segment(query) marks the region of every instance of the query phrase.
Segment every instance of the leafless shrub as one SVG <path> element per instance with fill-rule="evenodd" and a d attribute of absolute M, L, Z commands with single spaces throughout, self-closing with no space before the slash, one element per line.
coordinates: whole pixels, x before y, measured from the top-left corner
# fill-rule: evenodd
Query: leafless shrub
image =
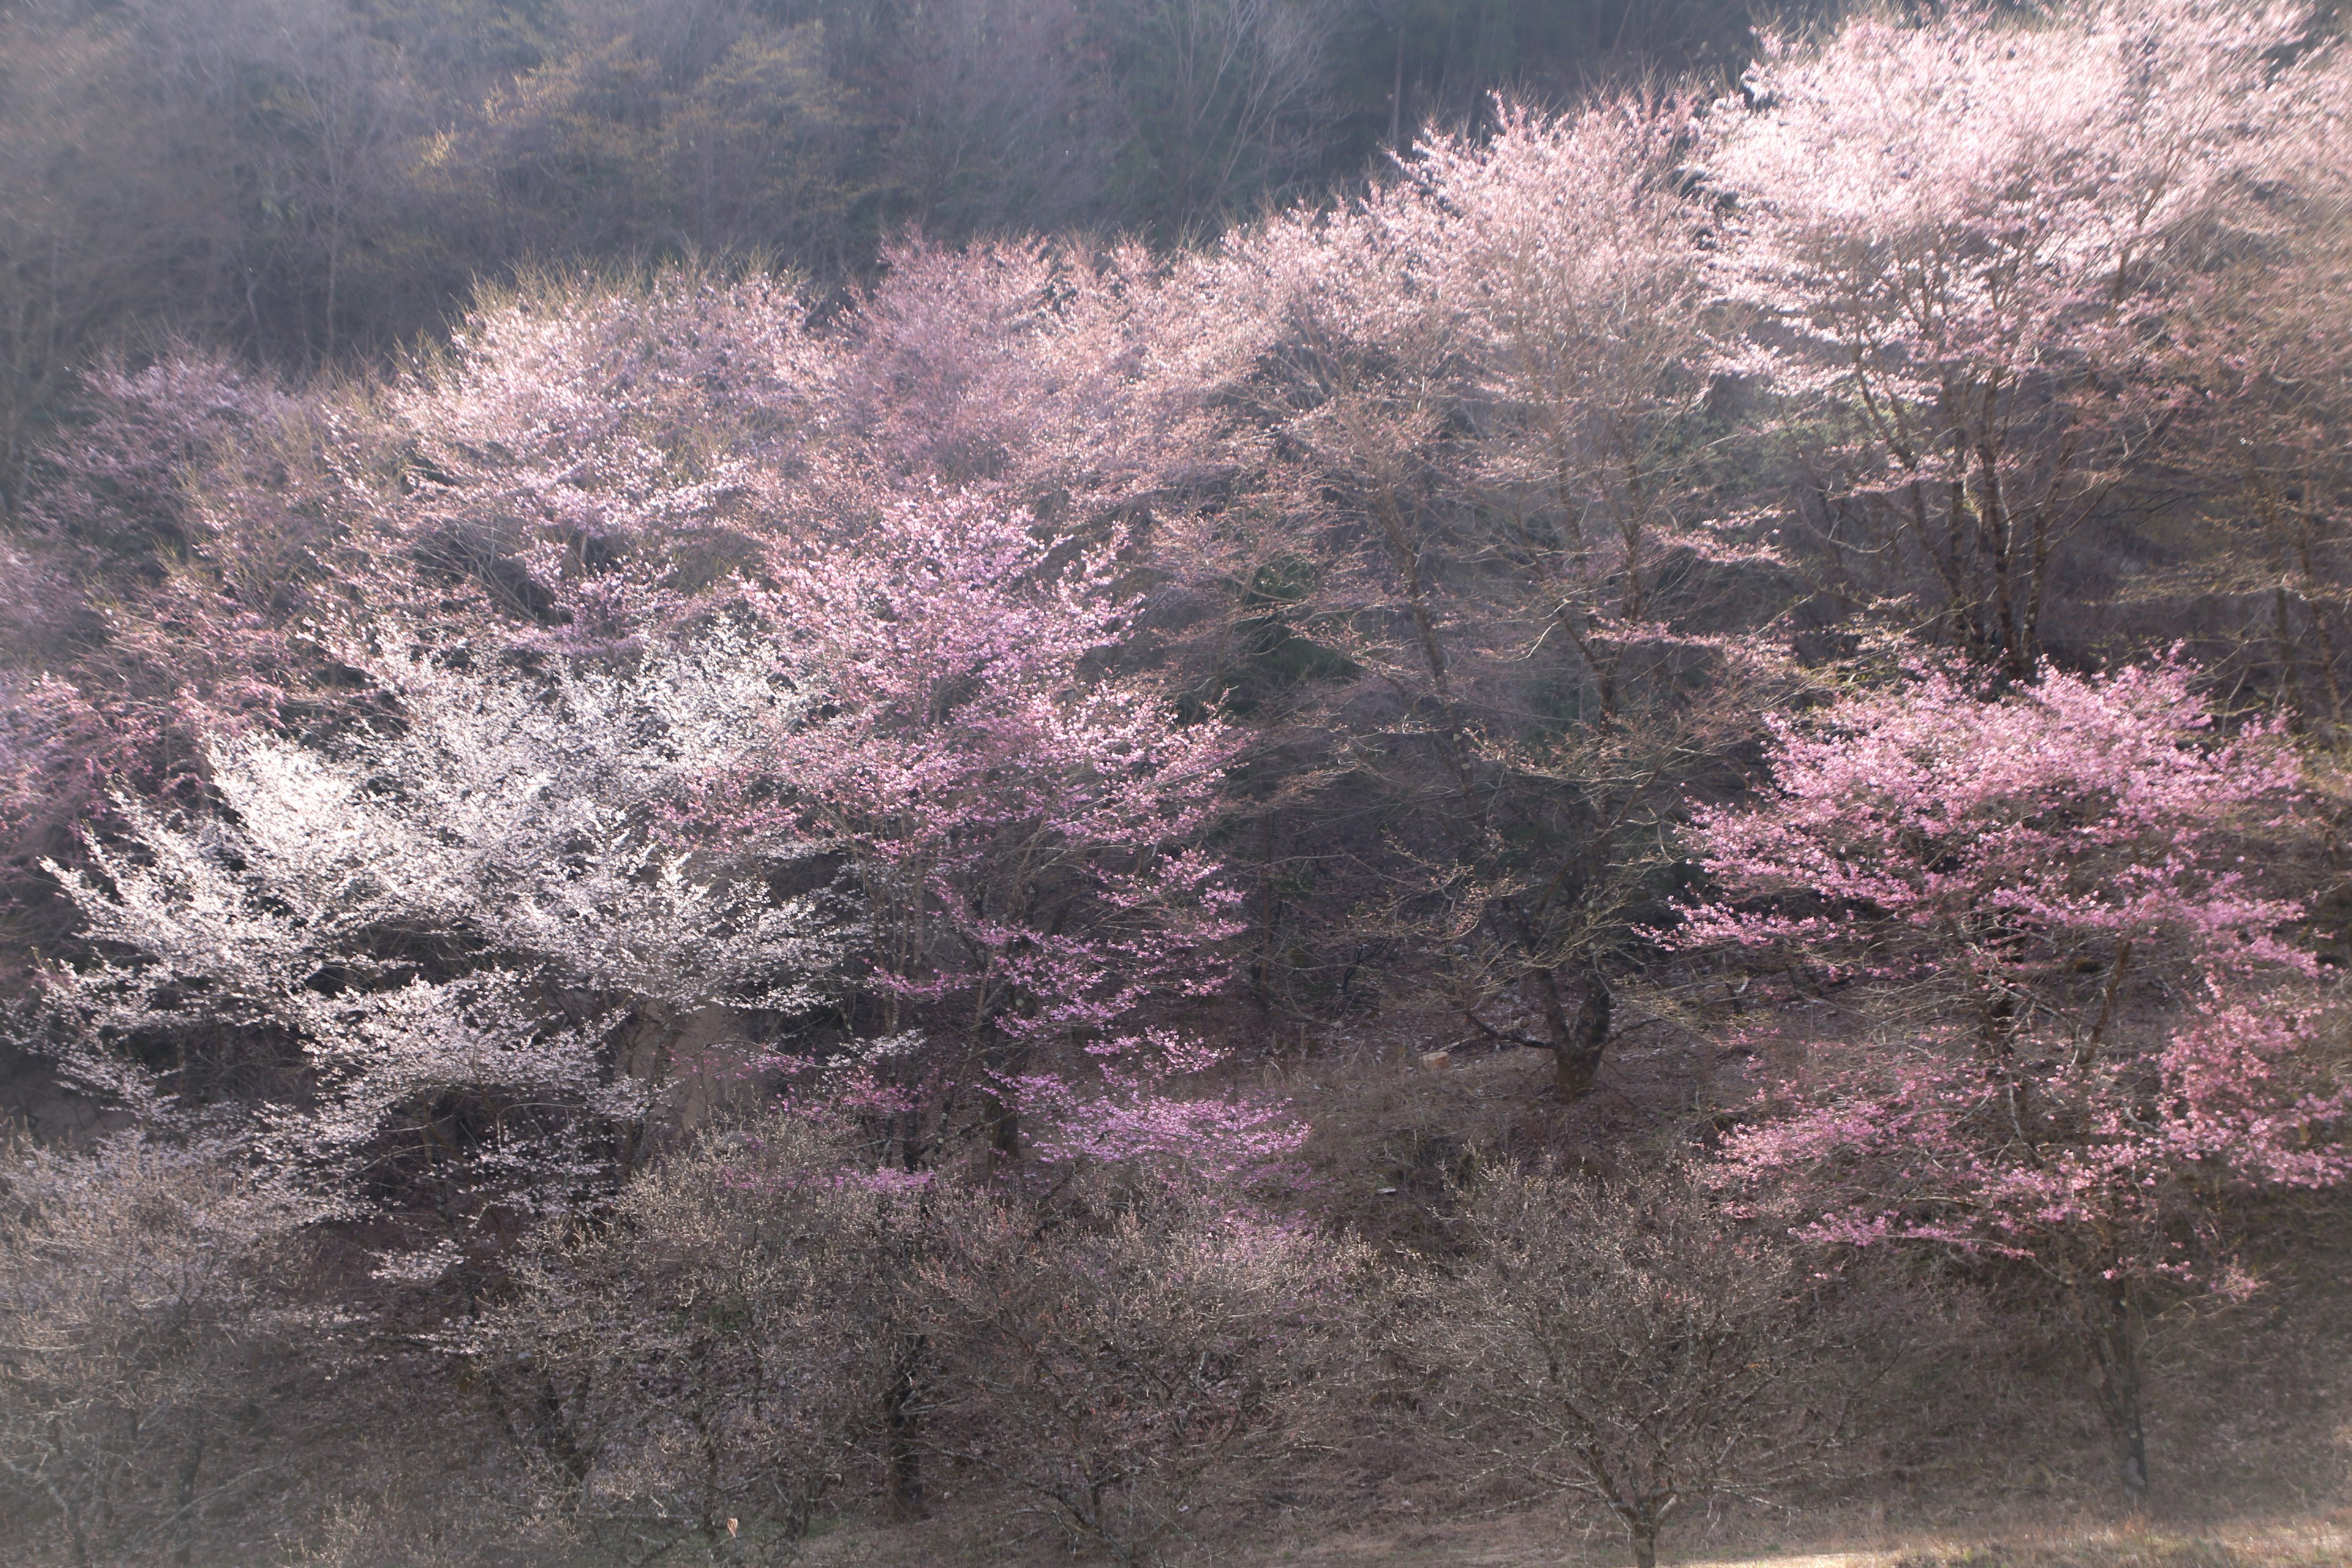
<path fill-rule="evenodd" d="M 1044 1515 L 1076 1549 L 1099 1552 L 1122 1563 L 1155 1563 L 1184 1533 L 1206 1484 L 1220 1471 L 1264 1450 L 1288 1427 L 1332 1347 L 1331 1328 L 1356 1252 L 1297 1226 L 1255 1217 L 1196 1198 L 1159 1195 L 1118 1205 L 1091 1223 L 1040 1223 L 1012 1206 L 994 1210 L 925 1271 L 943 1362 L 933 1436 L 941 1452 L 992 1477 L 1008 1520 Z"/>
<path fill-rule="evenodd" d="M 853 1465 L 860 1442 L 889 1421 L 893 1390 L 906 1376 L 899 1292 L 923 1234 L 967 1199 L 847 1166 L 828 1133 L 803 1120 L 784 1115 L 712 1133 L 634 1181 L 608 1222 L 534 1246 L 520 1264 L 520 1298 L 490 1317 L 482 1341 L 510 1426 L 531 1457 L 547 1507 L 567 1511 L 591 1537 L 642 1553 L 697 1541 L 717 1562 L 776 1563 L 790 1557 L 818 1509 Z"/>
<path fill-rule="evenodd" d="M 204 1515 L 255 1479 L 259 1470 L 218 1439 L 229 1409 L 239 1403 L 252 1361 L 284 1321 L 266 1309 L 264 1269 L 283 1259 L 310 1209 L 280 1186 L 251 1175 L 220 1145 L 172 1146 L 125 1134 L 79 1152 L 14 1145 L 0 1152 L 0 1483 L 8 1512 L 37 1522 L 26 1536 L 63 1549 L 71 1563 L 184 1561 Z"/>
<path fill-rule="evenodd" d="M 1465 1215 L 1475 1250 L 1456 1270 L 1423 1281 L 1418 1312 L 1401 1331 L 1406 1352 L 1434 1382 L 1438 1421 L 1499 1470 L 1548 1491 L 1571 1494 L 1600 1505 L 1625 1532 L 1640 1568 L 1654 1568 L 1660 1532 L 1670 1521 L 1719 1499 L 1758 1495 L 1811 1470 L 1834 1425 L 1815 1376 L 1836 1348 L 1837 1326 L 1792 1252 L 1738 1231 L 1685 1171 L 1668 1169 L 1637 1182 L 1599 1183 L 1565 1171 L 1498 1166 L 1484 1172 Z"/>

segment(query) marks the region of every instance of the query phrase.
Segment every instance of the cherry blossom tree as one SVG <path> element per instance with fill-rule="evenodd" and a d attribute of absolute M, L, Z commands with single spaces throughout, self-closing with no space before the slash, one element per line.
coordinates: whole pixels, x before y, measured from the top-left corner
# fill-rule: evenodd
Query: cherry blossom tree
<path fill-rule="evenodd" d="M 1158 258 L 1141 247 L 1003 242 L 950 250 L 911 240 L 885 251 L 888 270 L 826 342 L 833 354 L 814 446 L 812 502 L 830 515 L 876 498 L 914 499 L 936 482 L 1024 509 L 1074 534 L 1114 518 L 1132 526 L 1175 521 L 1252 461 L 1263 440 L 1213 405 L 1254 342 L 1250 321 L 1202 297 L 1202 269 L 1196 258 Z"/>
<path fill-rule="evenodd" d="M 729 861 L 665 848 L 654 830 L 693 776 L 794 699 L 746 642 L 721 637 L 620 676 L 572 670 L 499 676 L 451 668 L 452 650 L 416 647 L 387 631 L 384 650 L 342 649 L 391 707 L 375 725 L 320 746 L 259 733 L 215 739 L 205 775 L 217 809 L 174 808 L 120 796 L 121 837 L 92 844 L 88 869 L 50 867 L 82 916 L 94 960 L 52 965 L 45 1032 L 70 1075 L 167 1124 L 243 1115 L 259 1155 L 343 1198 L 411 1202 L 420 1181 L 457 1234 L 566 1204 L 599 1184 L 668 1064 L 657 1058 L 631 1074 L 613 1056 L 617 1029 L 650 1009 L 751 1008 L 793 1015 L 815 1005 L 844 949 L 845 920 L 818 895 L 780 897 L 769 880 L 802 853 L 798 846 L 746 842 Z"/>
<path fill-rule="evenodd" d="M 41 449 L 23 507 L 0 550 L 0 662 L 10 694 L 0 727 L 0 881 L 20 941 L 54 948 L 66 919 L 37 868 L 41 856 L 71 856 L 76 825 L 106 810 L 112 791 L 160 794 L 188 787 L 207 731 L 265 721 L 311 699 L 315 674 L 303 648 L 285 636 L 287 620 L 316 606 L 335 555 L 330 531 L 302 518 L 281 458 L 308 412 L 297 398 L 224 356 L 181 346 L 141 370 L 110 358 L 87 373 L 75 422 Z M 215 475 L 268 500 L 258 507 L 212 508 L 205 493 Z"/>
<path fill-rule="evenodd" d="M 1717 504 L 1719 435 L 1710 405 L 1713 219 L 1680 174 L 1694 103 L 1670 95 L 1610 95 L 1558 119 L 1506 109 L 1493 140 L 1431 139 L 1362 205 L 1334 214 L 1288 214 L 1230 240 L 1212 280 L 1219 315 L 1259 324 L 1234 333 L 1232 400 L 1273 435 L 1264 524 L 1238 506 L 1219 521 L 1244 642 L 1233 657 L 1288 753 L 1268 768 L 1291 776 L 1266 792 L 1287 818 L 1380 819 L 1384 843 L 1369 854 L 1358 831 L 1348 853 L 1367 862 L 1356 934 L 1373 928 L 1418 965 L 1436 960 L 1457 1005 L 1480 1034 L 1551 1049 L 1563 1102 L 1590 1091 L 1612 1026 L 1612 983 L 1663 870 L 1658 827 L 1703 760 L 1755 714 L 1773 661 L 1743 622 L 1738 581 L 1769 566 L 1738 509 Z M 1299 679 L 1301 647 L 1319 655 L 1318 674 Z"/>
<path fill-rule="evenodd" d="M 1139 1030 L 1147 1008 L 1207 996 L 1222 980 L 1235 895 L 1196 842 L 1213 813 L 1236 737 L 1213 712 L 1182 723 L 1158 682 L 1106 668 L 1132 626 L 1139 601 L 1123 584 L 1116 549 L 1057 548 L 1024 515 L 1003 515 L 969 498 L 938 497 L 889 509 L 863 538 L 781 542 L 756 603 L 806 704 L 740 767 L 713 769 L 688 831 L 722 841 L 747 829 L 793 835 L 841 856 L 865 935 L 853 1016 L 864 1065 L 886 1084 L 898 1156 L 910 1166 L 925 1162 L 978 1095 L 998 1154 L 1019 1152 L 1021 1084 L 1034 1074 L 1108 1063 L 1116 1079 L 1167 1057 L 1169 1037 Z M 1209 1064 L 1179 1050 L 1192 1070 Z"/>
<path fill-rule="evenodd" d="M 2246 244 L 2224 234 L 2167 328 L 2161 363 L 2180 407 L 2179 440 L 2163 466 L 2168 480 L 2192 494 L 2200 530 L 2193 548 L 2144 593 L 2171 618 L 2197 601 L 2219 609 L 2230 632 L 2210 661 L 2231 660 L 2269 689 L 2297 734 L 2340 749 L 2346 731 L 2345 525 L 2352 471 L 2346 464 L 2352 363 L 2352 266 L 2348 266 L 2347 171 L 2352 161 L 2352 58 L 2337 47 L 2309 66 L 2316 80 L 2302 112 L 2274 138 L 2262 188 L 2263 243 Z"/>
<path fill-rule="evenodd" d="M 2058 1286 L 2095 1361 L 2125 1487 L 2135 1499 L 2147 1489 L 2143 1359 L 2148 1315 L 2180 1292 L 2248 1288 L 2225 1235 L 2229 1205 L 2263 1192 L 2332 1186 L 2352 1176 L 2352 1085 L 2332 1083 L 2321 1064 L 2311 957 L 2288 938 L 2303 903 L 2265 891 L 2249 857 L 2272 858 L 2294 832 L 2300 767 L 2273 728 L 2220 735 L 2190 668 L 2174 663 L 2087 678 L 2054 673 L 1996 700 L 1941 669 L 1847 697 L 1778 731 L 1764 799 L 1701 814 L 1692 839 L 1720 899 L 1693 911 L 1678 940 L 1809 966 L 1868 1009 L 1852 1028 L 1795 1041 L 1802 1055 L 1727 1141 L 1730 1176 L 1766 1191 L 1807 1235 L 1845 1246 L 1921 1243 L 2028 1266 Z"/>
<path fill-rule="evenodd" d="M 576 653 L 667 630 L 705 611 L 757 557 L 771 518 L 801 494 L 794 448 L 812 423 L 832 356 L 806 332 L 802 304 L 789 289 L 764 279 L 684 269 L 615 282 L 546 278 L 483 299 L 443 353 L 422 359 L 338 420 L 320 476 L 328 507 L 362 543 L 375 595 L 419 620 L 445 623 L 461 612 L 489 635 Z"/>
<path fill-rule="evenodd" d="M 373 395 L 341 409 L 323 457 L 322 505 L 364 545 L 380 593 L 420 619 L 446 618 L 458 606 L 516 638 L 579 651 L 694 620 L 760 568 L 775 538 L 855 537 L 887 510 L 945 485 L 1034 511 L 1073 534 L 1200 493 L 1234 466 L 1223 422 L 1203 403 L 1204 373 L 1222 341 L 1165 281 L 1169 268 L 1141 249 L 1011 241 L 951 251 L 911 239 L 887 251 L 885 274 L 818 329 L 793 290 L 775 281 L 695 268 L 611 281 L 546 277 L 484 299 L 443 353 L 420 359 Z"/>
<path fill-rule="evenodd" d="M 1815 44 L 1769 37 L 1741 92 L 1706 115 L 1702 178 L 1734 214 L 1719 259 L 1724 288 L 1774 325 L 1727 363 L 1769 382 L 1792 400 L 1784 426 L 1805 472 L 1796 529 L 1819 553 L 1826 587 L 1858 608 L 1897 595 L 1909 620 L 1944 645 L 2021 679 L 2041 666 L 2042 626 L 2063 544 L 2168 438 L 2179 404 L 2150 356 L 2222 235 L 2255 236 L 2273 223 L 2252 194 L 2268 182 L 2325 79 L 2309 7 L 2221 0 L 2103 0 L 2021 16 L 1988 5 L 1937 7 L 1923 20 L 1860 14 Z"/>
<path fill-rule="evenodd" d="M 218 444 L 142 468 L 160 517 L 194 512 L 232 555 L 297 496 L 328 521 L 337 564 L 411 625 L 341 634 L 349 607 L 302 601 L 255 619 L 255 632 L 310 683 L 304 744 L 211 705 L 184 717 L 189 792 L 174 805 L 121 800 L 119 844 L 64 879 L 92 944 L 138 962 L 58 970 L 79 1072 L 128 1092 L 116 1045 L 175 1016 L 205 1012 L 169 973 L 228 975 L 257 953 L 264 970 L 218 992 L 299 1004 L 289 1042 L 360 1027 L 358 1012 L 411 1009 L 368 1026 L 338 1150 L 362 1145 L 415 1058 L 403 1033 L 477 1041 L 477 1067 L 530 1034 L 552 984 L 645 1017 L 719 1008 L 790 1014 L 849 947 L 787 954 L 776 944 L 835 919 L 793 900 L 761 907 L 762 885 L 815 895 L 842 867 L 863 920 L 861 1022 L 911 1053 L 918 1012 L 936 1050 L 970 1047 L 934 1085 L 933 1112 L 984 1100 L 1009 1151 L 1032 1038 L 1062 1038 L 1103 1092 L 1134 1098 L 1174 1069 L 1157 1036 L 1124 1026 L 1137 1008 L 1205 995 L 1229 925 L 1217 866 L 1196 852 L 1234 739 L 1213 717 L 1180 726 L 1166 691 L 1121 666 L 1141 617 L 1117 539 L 1082 550 L 1021 519 L 925 494 L 941 454 L 859 429 L 849 403 L 871 335 L 814 346 L 789 300 L 757 285 L 688 276 L 574 301 L 527 292 L 484 310 L 447 361 L 423 366 L 362 407 L 326 414 L 284 482 L 217 466 Z M 84 747 L 91 719 L 71 686 L 34 681 L 16 726 L 22 798 Z M 1141 479 L 1119 458 L 1093 481 L 1058 464 L 1126 416 L 1115 410 L 1011 470 L 1011 489 L 1125 498 Z M 1040 318 L 1071 363 L 1118 359 L 1136 332 L 1104 295 Z M 516 1070 L 583 1085 L 609 1018 L 573 1017 L 562 1058 Z M 1091 393 L 1136 381 L 1112 363 L 1065 399 L 1073 420 Z M 723 795 L 735 814 L 722 844 L 687 826 Z M 100 475 L 74 493 L 102 512 L 126 487 Z M 910 251 L 906 293 L 948 264 Z M 444 944 L 436 961 L 373 950 L 415 940 Z M 942 416 L 942 406 L 908 398 L 908 420 Z"/>

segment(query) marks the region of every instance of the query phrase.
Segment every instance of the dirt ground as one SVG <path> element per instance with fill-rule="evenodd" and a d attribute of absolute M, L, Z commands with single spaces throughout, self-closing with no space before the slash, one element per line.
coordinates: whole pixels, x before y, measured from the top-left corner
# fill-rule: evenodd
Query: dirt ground
<path fill-rule="evenodd" d="M 1816 1533 L 1789 1521 L 1774 1531 L 1749 1521 L 1695 1526 L 1664 1545 L 1660 1563 L 1675 1568 L 2352 1568 L 2352 1507 L 2322 1514 L 2216 1521 L 2200 1523 L 2016 1520 L 1997 1528 L 1916 1533 L 1872 1530 L 1866 1518 Z M 1201 1542 L 1171 1561 L 1234 1568 L 1622 1568 L 1632 1561 L 1622 1542 L 1536 1510 L 1486 1519 L 1323 1531 L 1312 1539 L 1274 1540 L 1245 1549 Z M 812 1568 L 932 1568 L 961 1563 L 1030 1565 L 1073 1561 L 1049 1543 L 989 1541 L 967 1534 L 946 1519 L 914 1525 L 854 1528 L 819 1538 L 803 1561 Z"/>

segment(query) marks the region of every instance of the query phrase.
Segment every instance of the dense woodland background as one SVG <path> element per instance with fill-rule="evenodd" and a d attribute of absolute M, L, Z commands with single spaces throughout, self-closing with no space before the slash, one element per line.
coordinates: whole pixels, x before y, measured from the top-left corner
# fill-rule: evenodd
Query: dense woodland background
<path fill-rule="evenodd" d="M 2352 67 L 2333 6 L 2197 0 L 1864 7 L 1596 0 L 173 0 L 0 8 L 0 1547 L 26 1563 L 1251 1562 L 1511 1539 L 1545 1562 L 1808 1538 L 1867 1543 L 2084 1515 L 2151 1530 L 2283 1521 L 2270 1548 L 2183 1547 L 2195 1563 L 2330 1561 L 2352 1464 L 2352 1024 L 2345 830 L 2352 404 Z"/>

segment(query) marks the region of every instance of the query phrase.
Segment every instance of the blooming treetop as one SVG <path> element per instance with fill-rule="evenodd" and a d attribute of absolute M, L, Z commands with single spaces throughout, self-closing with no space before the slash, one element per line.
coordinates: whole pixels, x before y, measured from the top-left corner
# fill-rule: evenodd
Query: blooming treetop
<path fill-rule="evenodd" d="M 1923 26 L 1877 15 L 1854 16 L 1818 48 L 1770 35 L 1744 87 L 1753 109 L 1721 105 L 1704 162 L 1707 178 L 1738 203 L 1738 243 L 1724 253 L 1725 278 L 1738 294 L 1832 349 L 1810 374 L 1827 385 L 1865 377 L 1868 388 L 1912 403 L 1934 403 L 1955 374 L 1980 383 L 2080 367 L 2086 338 L 2144 288 L 2175 246 L 2233 205 L 2313 85 L 2306 68 L 2280 67 L 2277 52 L 2309 35 L 2308 6 L 2231 0 L 2096 0 L 2048 22 L 2000 20 L 1988 5 L 1955 5 Z"/>
<path fill-rule="evenodd" d="M 1906 595 L 1938 640 L 2021 679 L 2036 669 L 2053 554 L 2169 430 L 2176 396 L 2152 359 L 2202 268 L 2276 224 L 2257 193 L 2315 142 L 2294 132 L 2331 90 L 2306 6 L 2225 0 L 2099 0 L 2041 16 L 1956 5 L 1922 22 L 1859 15 L 1816 46 L 1769 37 L 1742 90 L 1706 116 L 1697 174 L 1732 215 L 1717 265 L 1725 293 L 1762 318 L 1725 363 L 1794 396 L 1789 430 L 1806 446 L 1818 512 L 1801 519 L 1825 535 L 1855 597 Z M 1861 558 L 1836 552 L 1855 525 L 1870 530 Z"/>

